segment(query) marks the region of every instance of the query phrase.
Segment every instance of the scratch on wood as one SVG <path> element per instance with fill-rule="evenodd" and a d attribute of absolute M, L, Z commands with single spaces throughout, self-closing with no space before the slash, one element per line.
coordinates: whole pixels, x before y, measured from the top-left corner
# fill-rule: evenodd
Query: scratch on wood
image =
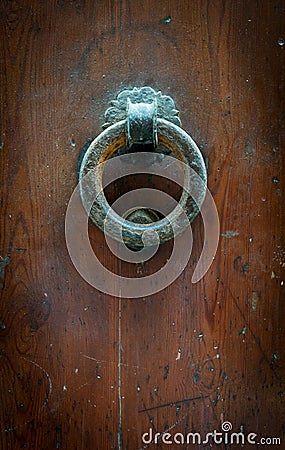
<path fill-rule="evenodd" d="M 118 364 L 117 362 L 113 361 L 111 361 L 101 360 L 82 353 L 83 352 L 80 352 L 81 356 L 87 359 L 95 361 L 98 363 L 114 364 Z M 130 366 L 129 364 L 121 363 L 120 361 L 120 366 L 128 367 L 132 367 L 134 369 L 139 369 L 148 370 L 146 369 L 148 368 L 135 365 Z"/>
<path fill-rule="evenodd" d="M 77 392 L 83 388 L 84 387 L 90 384 L 89 382 L 85 382 L 85 383 L 79 386 L 78 388 L 71 392 L 71 394 L 73 394 Z"/>
<path fill-rule="evenodd" d="M 47 371 L 44 368 L 34 361 L 28 359 L 22 356 L 21 357 L 21 358 L 30 363 L 41 370 L 46 376 L 49 382 L 49 393 L 48 398 L 52 393 L 53 387 L 51 378 Z M 46 399 L 45 401 L 45 405 L 47 403 L 48 399 Z"/>
<path fill-rule="evenodd" d="M 158 436 L 154 437 L 156 438 L 152 440 L 152 442 L 144 446 L 143 449 L 145 449 L 147 448 L 155 442 L 157 442 L 157 440 L 161 439 L 165 434 L 169 433 L 169 431 L 173 430 L 176 426 L 182 422 L 188 415 L 189 414 L 185 414 L 181 419 L 177 420 L 174 424 L 169 427 L 162 433 Z"/>
<path fill-rule="evenodd" d="M 163 404 L 148 408 L 144 408 L 144 409 L 137 411 L 140 413 L 148 411 L 166 407 L 171 406 L 175 406 L 182 403 L 186 403 L 190 402 L 204 399 L 209 398 L 209 395 L 204 395 L 206 396 L 200 396 L 196 397 L 188 398 Z"/>
<path fill-rule="evenodd" d="M 99 360 L 94 357 L 92 357 L 88 355 L 86 355 L 82 353 L 80 353 L 84 358 L 95 361 L 99 363 L 107 363 L 107 361 L 101 360 Z"/>
<path fill-rule="evenodd" d="M 228 290 L 231 296 L 236 307 L 244 321 L 245 325 L 254 339 L 264 359 L 270 368 L 273 372 L 275 377 L 280 380 L 281 384 L 283 381 L 281 377 L 279 378 L 276 372 L 276 367 L 272 366 L 271 362 L 268 358 L 258 339 L 252 330 L 250 325 L 245 315 L 238 304 L 238 303 L 230 288 L 228 286 Z"/>
<path fill-rule="evenodd" d="M 200 366 L 210 361 L 213 361 L 215 359 L 220 359 L 220 355 L 218 354 L 217 354 L 212 357 L 210 357 L 206 359 L 200 361 L 194 362 L 191 363 L 190 368 L 194 368 L 196 366 Z"/>

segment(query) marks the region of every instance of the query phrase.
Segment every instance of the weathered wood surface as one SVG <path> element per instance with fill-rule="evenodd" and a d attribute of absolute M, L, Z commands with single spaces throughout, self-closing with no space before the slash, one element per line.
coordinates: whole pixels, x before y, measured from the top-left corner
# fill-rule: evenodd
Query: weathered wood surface
<path fill-rule="evenodd" d="M 2 41 L 1 52 L 2 125 L 1 136 L 1 226 L 0 381 L 1 388 L 0 449 L 138 449 L 144 447 L 140 436 L 151 428 L 160 433 L 168 429 L 173 433 L 199 432 L 203 435 L 220 427 L 223 421 L 231 421 L 234 431 L 256 432 L 259 436 L 284 437 L 284 316 L 285 312 L 284 169 L 284 46 L 278 40 L 284 36 L 284 1 L 220 1 L 68 1 L 2 1 L 1 6 Z M 149 85 L 173 96 L 181 113 L 183 126 L 197 142 L 208 162 L 209 186 L 218 207 L 222 232 L 217 255 L 207 275 L 196 285 L 191 285 L 191 277 L 201 249 L 203 224 L 200 217 L 193 223 L 194 247 L 190 261 L 182 276 L 164 291 L 147 298 L 130 300 L 113 298 L 99 293 L 81 278 L 70 261 L 65 243 L 64 224 L 66 206 L 77 181 L 76 164 L 82 146 L 100 132 L 105 108 L 122 88 Z M 161 248 L 157 258 L 143 269 L 122 264 L 105 248 L 103 234 L 91 226 L 94 249 L 108 268 L 124 275 L 151 273 L 166 259 L 170 248 L 168 244 Z M 159 448 L 168 447 L 159 438 Z M 187 448 L 174 443 L 170 448 Z"/>

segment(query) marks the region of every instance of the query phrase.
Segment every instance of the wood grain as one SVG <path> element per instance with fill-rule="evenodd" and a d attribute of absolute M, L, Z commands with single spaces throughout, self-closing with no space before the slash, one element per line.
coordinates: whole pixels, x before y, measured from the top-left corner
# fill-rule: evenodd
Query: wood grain
<path fill-rule="evenodd" d="M 1 386 L 0 449 L 129 449 L 167 447 L 159 437 L 158 444 L 144 445 L 141 436 L 151 428 L 156 432 L 206 433 L 221 428 L 222 421 L 230 421 L 234 429 L 284 439 L 284 292 L 285 288 L 284 197 L 284 46 L 277 44 L 284 35 L 285 1 L 250 2 L 244 1 L 128 1 L 13 1 L 1 2 L 1 122 L 0 149 L 1 163 L 0 354 Z M 100 132 L 105 109 L 122 88 L 149 85 L 173 96 L 180 111 L 183 128 L 195 139 L 208 163 L 209 188 L 217 205 L 221 227 L 220 246 L 210 270 L 198 284 L 191 284 L 191 278 L 203 244 L 203 222 L 199 216 L 193 224 L 194 247 L 187 269 L 170 287 L 150 297 L 132 300 L 104 295 L 87 284 L 72 266 L 65 243 L 64 226 L 66 207 L 77 182 L 76 163 L 83 146 Z M 124 276 L 144 276 L 160 267 L 170 254 L 172 244 L 164 244 L 156 257 L 143 267 L 121 263 L 106 247 L 103 234 L 91 225 L 90 236 L 94 249 L 108 268 Z M 191 448 L 184 445 L 172 444 L 170 448 Z"/>

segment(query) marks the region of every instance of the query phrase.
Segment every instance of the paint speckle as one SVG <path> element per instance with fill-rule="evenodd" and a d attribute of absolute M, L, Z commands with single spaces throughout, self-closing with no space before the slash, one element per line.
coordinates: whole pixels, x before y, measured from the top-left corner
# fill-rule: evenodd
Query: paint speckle
<path fill-rule="evenodd" d="M 245 325 L 239 333 L 239 335 L 243 336 L 242 342 L 244 343 L 246 342 L 245 338 L 246 334 L 246 328 Z"/>
<path fill-rule="evenodd" d="M 67 390 L 67 388 L 65 384 L 63 387 L 63 391 L 66 392 Z"/>
<path fill-rule="evenodd" d="M 243 263 L 242 261 L 242 257 L 241 256 L 237 256 L 234 261 L 234 268 L 235 270 L 244 274 L 248 273 L 249 269 L 249 265 L 248 262 Z"/>
<path fill-rule="evenodd" d="M 10 263 L 11 259 L 9 255 L 8 255 L 4 257 L 0 256 L 0 280 L 4 282 L 0 283 L 0 287 L 2 288 L 4 287 L 5 271 L 6 266 Z"/>
<path fill-rule="evenodd" d="M 177 406 L 176 407 L 176 417 L 178 415 L 181 408 L 181 406 L 179 405 Z"/>
<path fill-rule="evenodd" d="M 255 150 L 251 141 L 247 140 L 249 141 L 246 141 L 244 149 L 244 154 L 245 158 L 249 158 L 253 156 L 255 152 Z M 250 80 L 246 80 L 247 83 Z"/>
<path fill-rule="evenodd" d="M 195 373 L 193 378 L 194 384 L 198 384 L 200 377 L 198 372 Z"/>
<path fill-rule="evenodd" d="M 278 45 L 282 47 L 284 46 L 285 42 L 284 38 L 280 37 L 278 40 Z"/>
<path fill-rule="evenodd" d="M 181 350 L 179 347 L 177 354 L 176 361 L 180 360 L 181 356 Z"/>
<path fill-rule="evenodd" d="M 278 250 L 274 251 L 274 260 L 278 262 L 281 266 L 284 262 L 285 258 L 285 248 L 284 250 L 281 246 L 277 245 L 277 249 Z"/>
<path fill-rule="evenodd" d="M 164 374 L 163 378 L 165 381 L 168 377 L 169 373 L 169 365 L 168 365 L 164 367 Z"/>
<path fill-rule="evenodd" d="M 232 238 L 239 235 L 239 232 L 238 231 L 234 231 L 228 230 L 223 233 L 221 233 L 221 236 L 227 238 Z"/>
<path fill-rule="evenodd" d="M 168 16 L 168 17 L 164 19 L 164 23 L 166 23 L 167 24 L 171 22 L 172 20 L 171 16 Z"/>
<path fill-rule="evenodd" d="M 258 300 L 258 292 L 254 291 L 252 293 L 252 298 L 251 305 L 252 311 L 256 311 Z"/>
<path fill-rule="evenodd" d="M 278 182 L 279 184 L 279 180 L 280 181 L 278 177 L 273 177 L 272 179 L 273 183 L 277 184 Z"/>

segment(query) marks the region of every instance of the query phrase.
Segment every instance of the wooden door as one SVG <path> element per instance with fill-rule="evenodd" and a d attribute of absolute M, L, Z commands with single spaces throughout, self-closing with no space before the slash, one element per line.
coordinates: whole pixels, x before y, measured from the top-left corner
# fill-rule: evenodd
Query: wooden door
<path fill-rule="evenodd" d="M 12 1 L 1 2 L 2 43 L 1 50 L 2 123 L 1 140 L 1 279 L 0 348 L 1 392 L 0 449 L 87 449 L 194 448 L 193 444 L 165 443 L 169 439 L 180 441 L 190 433 L 199 433 L 203 437 L 216 430 L 226 435 L 226 421 L 232 425 L 232 432 L 256 433 L 255 445 L 245 441 L 248 448 L 259 448 L 261 438 L 279 438 L 284 441 L 284 326 L 285 254 L 284 231 L 284 83 L 284 2 L 280 0 L 250 1 L 99 0 Z M 191 284 L 191 278 L 203 243 L 203 223 L 200 216 L 193 223 L 193 250 L 189 263 L 181 276 L 163 291 L 140 299 L 115 298 L 100 292 L 85 282 L 73 266 L 66 247 L 64 227 L 66 208 L 77 181 L 76 164 L 83 145 L 100 133 L 105 109 L 122 89 L 146 85 L 172 96 L 179 110 L 183 126 L 200 147 L 208 166 L 208 185 L 217 206 L 221 228 L 218 251 L 209 271 L 199 283 Z M 166 260 L 170 247 L 166 244 L 160 248 L 156 259 L 143 267 L 122 264 L 106 247 L 103 233 L 91 224 L 90 232 L 95 250 L 104 264 L 123 276 L 145 276 Z M 215 448 L 242 448 L 224 442 Z M 209 443 L 199 444 L 197 436 L 196 448 L 211 448 Z"/>

